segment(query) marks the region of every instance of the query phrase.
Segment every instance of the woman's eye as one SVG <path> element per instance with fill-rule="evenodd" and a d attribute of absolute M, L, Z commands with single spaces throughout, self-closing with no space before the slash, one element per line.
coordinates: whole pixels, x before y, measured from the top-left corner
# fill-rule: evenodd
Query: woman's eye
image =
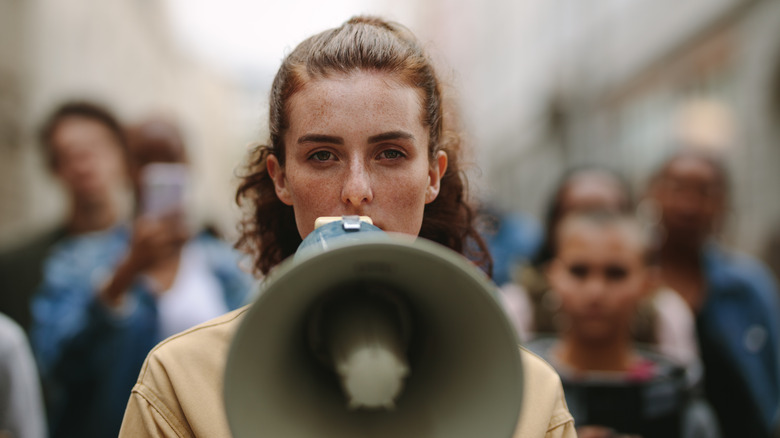
<path fill-rule="evenodd" d="M 327 161 L 332 159 L 333 155 L 331 152 L 323 150 L 313 153 L 310 157 L 310 158 L 316 161 Z"/>
<path fill-rule="evenodd" d="M 389 150 L 385 150 L 380 153 L 380 158 L 392 160 L 401 158 L 405 155 L 403 153 L 397 150 L 393 149 L 387 149 Z"/>
<path fill-rule="evenodd" d="M 589 270 L 587 266 L 579 264 L 574 264 L 569 267 L 570 274 L 576 278 L 580 279 L 584 279 L 588 276 Z"/>
<path fill-rule="evenodd" d="M 616 266 L 610 266 L 606 267 L 605 271 L 605 275 L 608 280 L 613 281 L 619 281 L 625 279 L 628 275 L 628 269 L 622 266 Z"/>

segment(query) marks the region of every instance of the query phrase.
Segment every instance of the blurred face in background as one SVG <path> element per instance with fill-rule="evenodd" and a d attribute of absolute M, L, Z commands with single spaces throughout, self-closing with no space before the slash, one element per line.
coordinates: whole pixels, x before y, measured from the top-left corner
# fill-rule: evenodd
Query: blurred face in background
<path fill-rule="evenodd" d="M 378 227 L 386 231 L 417 235 L 421 228 L 425 204 L 433 201 L 439 193 L 440 181 L 447 167 L 446 152 L 439 151 L 433 161 L 429 158 L 429 129 L 422 122 L 421 99 L 418 90 L 385 73 L 356 72 L 346 75 L 341 74 L 309 82 L 290 99 L 289 117 L 290 125 L 284 136 L 286 160 L 283 169 L 274 155 L 268 158 L 268 170 L 274 181 L 277 195 L 282 202 L 293 207 L 299 233 L 303 239 L 313 230 L 315 219 L 322 216 L 369 215 Z"/>
<path fill-rule="evenodd" d="M 119 141 L 111 130 L 101 123 L 89 118 L 73 116 L 65 118 L 58 123 L 50 138 L 50 142 L 54 172 L 72 196 L 79 203 L 101 202 L 111 195 L 114 190 L 123 186 L 126 181 L 125 159 Z"/>
<path fill-rule="evenodd" d="M 669 239 L 698 245 L 702 243 L 714 230 L 725 208 L 725 186 L 719 171 L 704 159 L 693 156 L 681 156 L 671 161 L 654 184 L 651 193 L 661 212 L 661 219 Z"/>
<path fill-rule="evenodd" d="M 560 297 L 561 311 L 566 331 L 584 343 L 597 344 L 619 337 L 628 337 L 632 319 L 639 301 L 643 295 L 650 287 L 650 275 L 644 259 L 644 245 L 638 230 L 626 223 L 595 224 L 577 217 L 564 220 L 558 234 L 558 254 L 550 266 L 548 273 L 553 291 Z"/>

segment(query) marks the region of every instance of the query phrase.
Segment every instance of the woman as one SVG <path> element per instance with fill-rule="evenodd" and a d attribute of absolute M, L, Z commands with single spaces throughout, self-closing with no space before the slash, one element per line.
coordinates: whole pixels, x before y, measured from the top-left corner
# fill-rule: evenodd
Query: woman
<path fill-rule="evenodd" d="M 780 409 L 780 366 L 778 345 L 780 338 L 779 303 L 774 279 L 762 263 L 716 242 L 717 233 L 726 213 L 729 197 L 729 176 L 725 164 L 719 157 L 691 149 L 682 149 L 664 161 L 651 180 L 649 193 L 652 200 L 658 207 L 665 238 L 662 243 L 659 259 L 662 281 L 679 293 L 694 314 L 704 370 L 704 390 L 718 417 L 725 437 L 766 437 L 778 430 L 778 413 Z"/>
<path fill-rule="evenodd" d="M 628 214 L 632 211 L 633 203 L 629 184 L 621 174 L 607 168 L 589 165 L 570 168 L 561 176 L 550 199 L 545 215 L 544 236 L 541 246 L 531 261 L 530 265 L 521 269 L 519 283 L 527 292 L 533 305 L 533 323 L 530 329 L 536 336 L 557 333 L 555 316 L 561 304 L 550 291 L 545 271 L 550 261 L 555 259 L 556 237 L 558 225 L 568 213 L 594 210 Z M 651 337 L 645 329 L 644 338 Z"/>
<path fill-rule="evenodd" d="M 315 218 L 322 216 L 367 215 L 383 230 L 422 236 L 462 253 L 467 249 L 466 239 L 474 239 L 484 247 L 472 224 L 472 211 L 466 203 L 465 182 L 458 166 L 458 140 L 444 129 L 440 86 L 430 62 L 410 32 L 397 25 L 374 18 L 356 17 L 336 29 L 325 31 L 304 41 L 284 60 L 272 86 L 270 109 L 270 144 L 256 148 L 248 174 L 238 192 L 238 200 L 253 204 L 253 216 L 244 222 L 242 244 L 257 254 L 256 269 L 264 274 L 296 251 L 300 242 L 313 230 Z M 246 311 L 246 307 L 162 342 L 150 355 L 131 396 L 120 436 L 230 436 L 222 402 L 222 380 L 228 347 L 238 325 Z M 525 436 L 574 436 L 573 423 L 565 405 L 559 379 L 551 368 L 532 355 L 523 352 L 526 392 L 533 400 L 525 402 L 518 434 Z M 484 253 L 480 261 L 489 262 Z"/>
<path fill-rule="evenodd" d="M 601 211 L 612 213 L 629 214 L 633 212 L 634 202 L 629 184 L 622 175 L 608 168 L 593 166 L 573 167 L 563 175 L 555 191 L 547 210 L 545 240 L 533 261 L 533 266 L 522 271 L 521 280 L 533 303 L 534 320 L 533 329 L 536 335 L 555 334 L 560 302 L 551 291 L 544 272 L 549 262 L 556 258 L 556 235 L 559 223 L 570 213 Z M 671 290 L 660 288 L 641 303 L 632 328 L 633 338 L 636 342 L 653 345 L 662 353 L 682 365 L 691 367 L 692 378 L 697 378 L 698 358 L 695 338 L 693 318 L 682 300 Z"/>
<path fill-rule="evenodd" d="M 176 211 L 139 211 L 132 225 L 117 221 L 119 201 L 110 184 L 127 185 L 127 169 L 135 182 L 140 182 L 141 169 L 166 161 L 183 162 L 185 146 L 172 130 L 157 123 L 139 125 L 129 138 L 112 122 L 82 104 L 59 112 L 50 125 L 51 150 L 63 179 L 72 183 L 80 199 L 104 215 L 76 215 L 82 219 L 109 218 L 106 228 L 77 233 L 61 240 L 51 251 L 45 262 L 40 286 L 31 303 L 33 319 L 31 341 L 45 389 L 51 437 L 96 437 L 115 436 L 119 431 L 127 401 L 127 392 L 131 390 L 148 353 L 157 343 L 171 335 L 245 305 L 252 278 L 236 266 L 240 255 L 230 246 L 204 233 L 192 236 L 185 225 L 182 206 L 176 205 Z M 140 200 L 151 199 L 148 192 L 140 189 L 135 195 Z M 167 208 L 171 205 L 170 197 L 165 197 Z"/>
<path fill-rule="evenodd" d="M 646 437 L 662 436 L 703 437 L 718 436 L 714 415 L 709 407 L 688 384 L 684 368 L 663 356 L 634 342 L 631 330 L 635 315 L 643 298 L 654 292 L 658 276 L 652 241 L 638 221 L 630 216 L 597 211 L 569 213 L 557 226 L 555 257 L 550 263 L 547 272 L 552 291 L 561 303 L 560 317 L 562 321 L 557 337 L 536 340 L 526 345 L 554 366 L 562 378 L 568 406 L 575 417 L 579 434 L 608 427 L 622 434 L 632 433 Z M 639 390 L 643 397 L 636 397 Z"/>

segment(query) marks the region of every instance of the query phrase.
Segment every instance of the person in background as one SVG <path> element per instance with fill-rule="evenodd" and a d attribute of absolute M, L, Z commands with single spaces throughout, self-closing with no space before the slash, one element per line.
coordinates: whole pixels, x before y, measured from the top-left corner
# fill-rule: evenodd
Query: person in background
<path fill-rule="evenodd" d="M 534 266 L 542 267 L 555 258 L 557 225 L 568 213 L 579 211 L 602 210 L 627 214 L 633 212 L 634 202 L 630 185 L 624 176 L 616 171 L 606 167 L 595 165 L 583 165 L 570 168 L 559 179 L 548 204 L 544 219 L 545 227 L 543 241 L 533 259 Z"/>
<path fill-rule="evenodd" d="M 660 223 L 665 235 L 660 252 L 660 262 L 662 281 L 681 295 L 695 315 L 698 338 L 704 370 L 705 393 L 715 409 L 725 437 L 767 437 L 776 425 L 778 408 L 780 404 L 780 363 L 778 359 L 778 319 L 780 315 L 776 285 L 764 266 L 751 257 L 729 250 L 714 242 L 728 203 L 729 184 L 727 171 L 721 158 L 695 150 L 683 149 L 670 157 L 661 165 L 650 182 L 649 195 L 660 213 Z"/>
<path fill-rule="evenodd" d="M 473 210 L 468 201 L 465 176 L 460 167 L 460 139 L 445 120 L 440 83 L 431 62 L 412 33 L 400 25 L 373 17 L 354 17 L 339 27 L 324 31 L 303 41 L 284 59 L 272 85 L 269 116 L 270 142 L 255 148 L 237 197 L 248 207 L 241 242 L 254 253 L 256 271 L 265 275 L 294 253 L 304 238 L 313 231 L 318 216 L 368 215 L 379 229 L 430 239 L 462 254 L 474 248 L 467 243 L 470 238 L 483 252 L 482 264 L 490 261 L 473 223 Z M 223 378 L 228 352 L 234 333 L 247 313 L 247 306 L 162 342 L 150 353 L 129 401 L 120 436 L 137 438 L 157 436 L 226 437 L 231 435 L 223 402 Z M 516 437 L 574 437 L 573 423 L 564 402 L 559 379 L 552 369 L 537 357 L 522 350 L 524 397 Z M 292 415 L 288 421 L 302 421 Z"/>
<path fill-rule="evenodd" d="M 479 213 L 477 221 L 480 233 L 486 242 L 493 260 L 492 280 L 500 287 L 514 280 L 513 276 L 521 264 L 527 263 L 538 250 L 541 243 L 541 228 L 535 220 L 518 213 L 506 212 L 490 207 L 484 207 Z"/>
<path fill-rule="evenodd" d="M 61 184 L 67 197 L 68 212 L 64 221 L 53 229 L 28 241 L 4 250 L 0 255 L 0 309 L 29 332 L 31 324 L 30 301 L 42 278 L 43 263 L 51 249 L 65 237 L 105 230 L 113 226 L 123 219 L 127 209 L 121 203 L 127 190 L 125 164 L 126 146 L 121 126 L 108 110 L 94 103 L 83 101 L 72 101 L 63 104 L 53 111 L 42 127 L 40 141 L 49 168 Z"/>
<path fill-rule="evenodd" d="M 26 335 L 20 326 L 7 316 L 0 314 L 0 437 L 27 438 L 43 438 L 47 436 L 46 420 L 44 412 L 40 382 L 35 363 Z"/>
<path fill-rule="evenodd" d="M 514 274 L 523 266 L 527 264 L 540 245 L 541 235 L 541 229 L 534 220 L 516 213 L 502 212 L 496 209 L 488 207 L 483 207 L 477 216 L 477 226 L 480 234 L 485 240 L 493 260 L 492 279 L 499 288 L 499 296 L 504 309 L 514 327 L 520 341 L 525 341 L 529 338 L 532 327 L 533 316 L 532 311 L 533 307 L 525 290 L 517 284 Z"/>
<path fill-rule="evenodd" d="M 129 171 L 136 191 L 138 211 L 132 224 L 120 223 L 104 231 L 70 237 L 58 244 L 45 263 L 42 284 L 33 300 L 33 324 L 31 339 L 44 383 L 52 437 L 112 437 L 118 433 L 128 396 L 147 353 L 158 342 L 168 336 L 242 305 L 251 289 L 251 278 L 238 267 L 239 255 L 228 245 L 209 235 L 192 236 L 186 223 L 186 213 L 180 200 L 185 185 L 180 166 L 184 161 L 184 147 L 176 129 L 169 124 L 152 120 L 132 128 L 128 137 Z M 166 162 L 155 185 L 144 181 L 147 166 Z M 165 175 L 170 169 L 178 169 L 177 176 Z"/>
<path fill-rule="evenodd" d="M 558 313 L 560 302 L 557 295 L 552 292 L 545 273 L 548 263 L 556 257 L 557 226 L 568 214 L 576 212 L 600 211 L 624 214 L 633 214 L 634 203 L 630 186 L 622 174 L 604 167 L 588 165 L 573 168 L 564 173 L 554 191 L 546 213 L 545 238 L 531 265 L 521 272 L 519 283 L 527 292 L 533 305 L 531 331 L 537 335 L 554 334 L 558 329 L 555 317 Z M 674 359 L 689 370 L 692 383 L 698 380 L 701 372 L 696 343 L 695 326 L 691 312 L 677 294 L 664 287 L 660 287 L 653 293 L 645 296 L 633 321 L 632 336 L 634 341 L 644 344 L 652 345 L 663 354 Z"/>
<path fill-rule="evenodd" d="M 532 330 L 533 314 L 533 307 L 526 292 L 517 282 L 515 277 L 522 267 L 526 265 L 537 250 L 541 241 L 541 230 L 537 223 L 531 219 L 515 213 L 506 213 L 490 207 L 483 207 L 477 217 L 477 228 L 480 234 L 487 244 L 490 254 L 493 259 L 493 271 L 488 273 L 498 288 L 500 300 L 505 312 L 514 327 L 520 342 L 527 341 Z"/>
<path fill-rule="evenodd" d="M 251 289 L 251 275 L 240 270 L 236 262 L 237 253 L 221 240 L 214 227 L 207 227 L 182 242 L 177 241 L 167 249 L 154 251 L 155 258 L 143 272 L 132 271 L 121 276 L 131 278 L 141 274 L 149 286 L 157 290 L 157 307 L 161 338 L 165 338 L 234 309 L 244 304 Z M 190 182 L 186 152 L 182 135 L 177 125 L 164 118 L 151 118 L 128 128 L 128 137 L 131 180 L 138 196 L 136 206 L 141 215 L 135 224 L 135 233 L 146 232 L 138 229 L 148 225 L 158 218 L 171 222 L 167 232 L 196 227 L 186 216 Z M 111 284 L 115 291 L 121 291 L 128 286 Z M 124 263 L 118 270 L 129 268 Z M 155 239 L 158 235 L 151 233 L 150 238 Z"/>
<path fill-rule="evenodd" d="M 558 338 L 533 340 L 528 346 L 550 362 L 561 376 L 567 401 L 581 435 L 592 434 L 599 430 L 622 434 L 637 434 L 646 438 L 659 437 L 718 437 L 712 412 L 688 385 L 684 369 L 663 356 L 637 346 L 632 338 L 631 327 L 640 301 L 655 290 L 658 270 L 654 266 L 651 246 L 639 223 L 630 217 L 602 211 L 591 211 L 568 214 L 557 227 L 555 255 L 548 265 L 547 272 L 552 290 L 560 301 Z"/>
<path fill-rule="evenodd" d="M 766 241 L 764 243 L 761 253 L 762 261 L 763 259 L 774 276 L 776 283 L 780 278 L 780 221 L 776 220 L 774 228 L 769 231 Z"/>
<path fill-rule="evenodd" d="M 531 331 L 536 334 L 554 334 L 557 330 L 553 318 L 559 306 L 556 296 L 552 294 L 545 274 L 546 266 L 555 256 L 557 226 L 566 214 L 577 211 L 600 210 L 612 212 L 629 213 L 633 208 L 633 201 L 628 183 L 620 174 L 607 168 L 591 165 L 585 165 L 568 169 L 558 181 L 548 203 L 544 218 L 543 240 L 529 263 L 519 271 L 517 282 L 525 289 L 533 304 L 533 321 L 531 325 Z M 645 331 L 642 335 L 647 341 L 653 337 Z"/>

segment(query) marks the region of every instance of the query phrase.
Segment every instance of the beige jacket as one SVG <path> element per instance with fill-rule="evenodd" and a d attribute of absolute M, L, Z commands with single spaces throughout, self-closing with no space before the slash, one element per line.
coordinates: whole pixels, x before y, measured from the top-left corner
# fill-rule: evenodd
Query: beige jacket
<path fill-rule="evenodd" d="M 167 339 L 154 348 L 147 358 L 130 398 L 119 437 L 180 437 L 227 438 L 231 436 L 224 411 L 222 394 L 223 376 L 230 341 L 248 307 L 244 307 Z M 531 353 L 522 350 L 524 372 L 525 396 L 515 437 L 576 437 L 573 421 L 565 402 L 559 377 L 548 364 Z"/>

